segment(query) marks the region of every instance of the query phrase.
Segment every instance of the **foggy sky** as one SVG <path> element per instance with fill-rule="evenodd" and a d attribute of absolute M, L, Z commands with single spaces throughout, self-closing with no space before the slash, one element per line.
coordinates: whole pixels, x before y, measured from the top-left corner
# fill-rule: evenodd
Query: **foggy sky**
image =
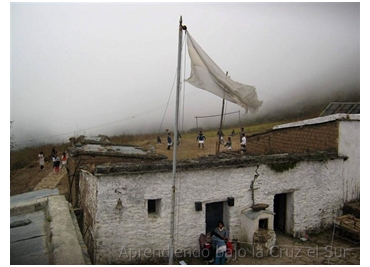
<path fill-rule="evenodd" d="M 343 89 L 360 89 L 360 3 L 242 3 L 127 3 L 10 3 L 10 119 L 14 121 L 11 131 L 19 145 L 31 145 L 38 142 L 66 141 L 77 133 L 85 135 L 158 132 L 163 122 L 161 130 L 174 128 L 174 117 L 178 44 L 178 29 L 180 16 L 192 36 L 222 70 L 227 71 L 233 80 L 256 87 L 259 99 L 263 101 L 259 114 L 269 112 L 273 107 L 288 105 L 296 101 L 303 94 L 316 94 L 323 91 Z M 220 114 L 222 99 L 185 82 L 181 92 L 180 125 L 187 129 L 196 127 L 194 117 Z M 184 45 L 182 80 L 188 78 L 190 73 L 190 60 Z M 241 107 L 228 102 L 226 112 L 243 111 Z"/>

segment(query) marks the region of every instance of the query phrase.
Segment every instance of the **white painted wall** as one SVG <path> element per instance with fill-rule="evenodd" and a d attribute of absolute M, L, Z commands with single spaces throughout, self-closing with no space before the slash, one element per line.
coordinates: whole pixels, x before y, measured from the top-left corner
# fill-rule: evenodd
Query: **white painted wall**
<path fill-rule="evenodd" d="M 95 256 L 96 260 L 95 264 L 115 264 L 132 262 L 135 255 L 140 252 L 142 259 L 153 253 L 168 252 L 170 227 L 172 172 L 162 172 L 98 177 L 97 208 L 94 231 L 96 247 Z M 297 164 L 295 168 L 278 174 L 265 165 L 260 165 L 258 171 L 260 175 L 255 184 L 259 189 L 255 191 L 255 203 L 266 203 L 270 205 L 267 209 L 273 212 L 273 200 L 275 194 L 291 192 L 289 206 L 294 210 L 289 213 L 292 220 L 289 224 L 293 234 L 306 230 L 324 227 L 331 224 L 344 202 L 344 191 L 342 177 L 345 164 L 342 159 L 338 159 L 325 162 L 302 162 Z M 230 238 L 239 237 L 241 233 L 241 211 L 252 205 L 250 185 L 255 173 L 256 166 L 241 168 L 217 169 L 210 169 L 195 171 L 178 172 L 175 223 L 175 248 L 188 252 L 199 249 L 198 239 L 199 235 L 205 232 L 205 204 L 213 202 L 226 201 L 228 197 L 234 197 L 236 206 L 228 207 L 227 217 L 229 220 L 224 222 L 230 230 Z M 157 199 L 161 198 L 161 213 L 156 217 L 148 216 L 147 207 L 147 199 Z M 80 180 L 80 186 L 87 182 L 90 176 L 82 172 Z M 119 197 L 122 201 L 124 208 L 121 212 L 115 209 Z M 195 211 L 194 202 L 202 201 L 202 211 Z"/>
<path fill-rule="evenodd" d="M 98 187 L 98 181 L 96 177 L 88 172 L 82 170 L 80 173 L 80 177 L 83 177 L 84 181 L 84 182 L 79 184 L 80 198 L 80 206 L 87 210 L 84 211 L 84 215 L 85 217 L 88 213 L 92 220 L 96 219 L 97 205 L 98 201 L 97 197 Z"/>
<path fill-rule="evenodd" d="M 248 209 L 245 211 L 243 211 L 240 217 L 241 225 L 241 234 L 243 237 L 245 236 L 247 242 L 252 245 L 253 243 L 253 234 L 259 230 L 259 220 L 263 219 L 267 219 L 268 221 L 267 229 L 270 230 L 274 230 L 273 221 L 273 213 L 272 213 L 268 211 L 261 211 L 254 213 L 259 215 L 252 218 L 251 219 L 248 215 L 249 212 L 255 212 L 251 210 L 253 209 Z"/>
<path fill-rule="evenodd" d="M 153 254 L 161 255 L 168 252 L 170 237 L 170 222 L 171 200 L 172 172 L 166 172 L 100 176 L 96 177 L 86 172 L 81 172 L 80 177 L 81 201 L 85 201 L 87 210 L 93 217 L 94 224 L 91 229 L 95 244 L 95 264 L 109 264 L 132 263 L 139 257 L 144 261 Z M 320 118 L 327 120 L 341 119 L 339 125 L 338 151 L 340 155 L 347 156 L 347 160 L 338 159 L 325 162 L 301 162 L 293 169 L 278 174 L 265 165 L 260 165 L 258 171 L 260 175 L 256 181 L 255 202 L 269 204 L 268 210 L 273 211 L 273 201 L 276 194 L 287 193 L 286 232 L 296 237 L 306 230 L 314 230 L 331 225 L 345 202 L 359 198 L 360 186 L 360 126 L 359 115 L 336 115 L 329 118 Z M 228 197 L 234 197 L 236 205 L 232 207 L 224 206 L 224 222 L 230 231 L 230 237 L 242 238 L 241 211 L 252 206 L 250 185 L 254 177 L 256 165 L 243 168 L 211 169 L 178 172 L 176 184 L 175 249 L 187 253 L 198 250 L 198 237 L 206 229 L 205 212 L 207 203 L 226 201 Z M 148 215 L 147 206 L 147 199 L 161 199 L 160 213 L 156 215 Z M 120 211 L 115 208 L 119 197 L 122 201 L 124 209 Z M 195 211 L 194 203 L 198 201 L 202 202 L 202 211 Z M 312 120 L 305 123 L 319 123 Z"/>
<path fill-rule="evenodd" d="M 343 171 L 343 175 L 344 191 L 345 201 L 355 200 L 360 198 L 360 119 L 360 115 L 352 115 L 349 117 L 353 120 L 344 121 L 346 120 L 340 121 L 339 126 L 338 154 L 348 156 L 348 160 L 344 161 Z"/>

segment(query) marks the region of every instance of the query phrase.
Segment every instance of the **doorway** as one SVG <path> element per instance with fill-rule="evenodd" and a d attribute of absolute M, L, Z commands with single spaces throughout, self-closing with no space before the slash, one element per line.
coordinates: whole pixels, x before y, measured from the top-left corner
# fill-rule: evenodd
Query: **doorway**
<path fill-rule="evenodd" d="M 274 214 L 275 212 L 274 219 L 274 227 L 275 231 L 280 231 L 285 234 L 286 218 L 286 204 L 287 194 L 285 193 L 281 194 L 276 194 L 274 197 Z"/>
<path fill-rule="evenodd" d="M 217 226 L 219 221 L 223 221 L 224 209 L 224 202 L 212 202 L 214 203 L 210 203 L 206 204 L 206 233 L 213 232 L 214 230 Z"/>

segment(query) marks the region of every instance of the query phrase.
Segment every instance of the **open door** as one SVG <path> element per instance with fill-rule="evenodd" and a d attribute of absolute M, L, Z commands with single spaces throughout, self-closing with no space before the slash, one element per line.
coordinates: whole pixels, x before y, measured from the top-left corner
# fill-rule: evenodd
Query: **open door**
<path fill-rule="evenodd" d="M 274 227 L 275 231 L 280 231 L 285 234 L 286 218 L 286 194 L 284 193 L 282 194 L 276 194 L 274 197 L 274 214 L 275 212 L 274 221 Z"/>
<path fill-rule="evenodd" d="M 206 233 L 211 232 L 217 227 L 219 221 L 223 221 L 224 202 L 212 202 L 214 203 L 210 203 L 206 204 Z"/>

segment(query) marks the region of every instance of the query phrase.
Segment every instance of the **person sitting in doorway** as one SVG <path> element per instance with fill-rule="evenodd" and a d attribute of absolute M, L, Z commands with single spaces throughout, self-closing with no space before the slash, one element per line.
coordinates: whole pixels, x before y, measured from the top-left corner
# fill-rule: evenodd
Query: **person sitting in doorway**
<path fill-rule="evenodd" d="M 226 251 L 222 254 L 218 253 L 219 258 L 217 261 L 217 248 L 216 250 L 216 254 L 215 265 L 218 260 L 219 263 L 217 264 L 224 264 L 226 257 L 226 262 L 229 262 L 232 256 L 233 247 L 232 244 L 231 240 L 229 238 L 229 234 L 222 221 L 221 220 L 218 224 L 218 225 L 214 231 L 213 232 L 213 236 L 214 236 L 225 242 L 226 247 Z M 222 252 L 224 251 L 224 247 L 222 247 L 222 251 L 220 251 L 218 252 Z"/>
<path fill-rule="evenodd" d="M 226 251 L 227 247 L 226 246 L 226 242 L 215 235 L 213 235 L 212 238 L 212 247 L 214 248 L 215 252 L 215 258 L 214 265 L 225 265 L 226 261 Z"/>
<path fill-rule="evenodd" d="M 215 235 L 222 239 L 223 240 L 227 241 L 229 239 L 229 235 L 228 232 L 225 227 L 223 222 L 221 221 L 219 221 L 217 226 L 214 231 L 214 235 Z"/>

